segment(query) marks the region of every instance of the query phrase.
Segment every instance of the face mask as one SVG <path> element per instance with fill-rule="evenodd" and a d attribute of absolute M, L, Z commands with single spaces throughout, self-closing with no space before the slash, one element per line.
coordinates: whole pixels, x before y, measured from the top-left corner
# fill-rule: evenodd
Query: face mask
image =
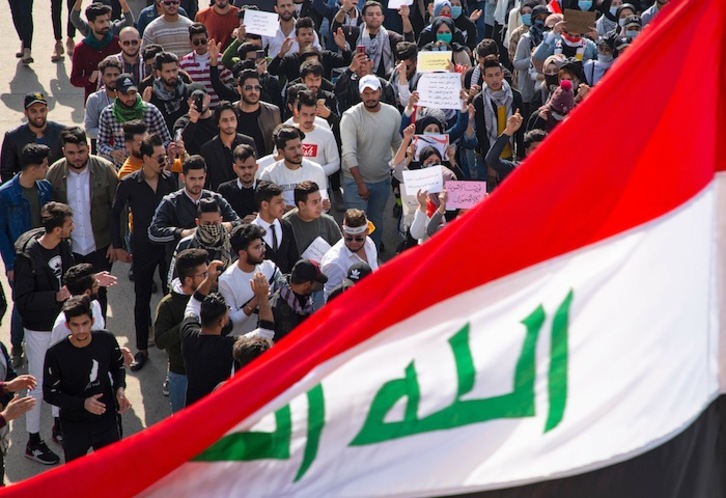
<path fill-rule="evenodd" d="M 423 135 L 439 135 L 440 133 L 436 131 L 424 131 Z"/>
<path fill-rule="evenodd" d="M 592 7 L 593 1 L 591 0 L 578 0 L 578 7 L 579 7 L 581 11 L 587 11 Z"/>
<path fill-rule="evenodd" d="M 532 23 L 531 18 L 531 14 L 527 13 L 529 14 L 522 14 L 521 17 L 522 23 L 527 26 L 531 26 Z"/>
<path fill-rule="evenodd" d="M 598 61 L 602 63 L 607 63 L 612 62 L 613 58 L 613 54 L 598 54 Z"/>
<path fill-rule="evenodd" d="M 446 33 L 437 33 L 436 36 L 437 41 L 442 41 L 448 44 L 451 43 L 452 39 L 452 34 L 453 33 L 450 32 Z"/>
<path fill-rule="evenodd" d="M 452 6 L 452 18 L 454 19 L 458 19 L 461 15 L 463 12 L 463 7 L 461 6 Z"/>
<path fill-rule="evenodd" d="M 616 14 L 618 9 L 617 7 L 610 7 L 609 11 L 610 13 L 613 17 L 617 15 Z"/>
<path fill-rule="evenodd" d="M 541 28 L 543 28 L 545 24 L 545 21 L 541 19 L 536 19 L 533 24 L 538 27 Z"/>
<path fill-rule="evenodd" d="M 545 82 L 548 87 L 552 86 L 556 86 L 560 84 L 559 83 L 558 75 L 545 75 Z"/>
<path fill-rule="evenodd" d="M 635 39 L 640 33 L 640 31 L 636 30 L 625 30 L 625 37 L 631 40 Z"/>
<path fill-rule="evenodd" d="M 621 28 L 624 27 L 625 19 L 624 17 L 623 19 L 619 19 L 618 22 L 618 23 Z"/>

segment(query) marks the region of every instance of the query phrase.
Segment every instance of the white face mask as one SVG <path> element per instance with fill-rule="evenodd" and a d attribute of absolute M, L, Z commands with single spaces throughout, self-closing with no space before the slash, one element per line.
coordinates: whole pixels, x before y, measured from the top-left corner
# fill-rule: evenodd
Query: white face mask
<path fill-rule="evenodd" d="M 613 55 L 611 54 L 598 54 L 598 61 L 602 63 L 608 63 L 613 61 Z"/>

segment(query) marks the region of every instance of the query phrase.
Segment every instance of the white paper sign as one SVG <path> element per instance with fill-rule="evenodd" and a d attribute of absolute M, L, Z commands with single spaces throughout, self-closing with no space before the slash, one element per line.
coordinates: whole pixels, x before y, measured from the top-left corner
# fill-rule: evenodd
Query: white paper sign
<path fill-rule="evenodd" d="M 279 19 L 278 14 L 250 9 L 250 10 L 245 11 L 244 21 L 246 32 L 263 36 L 268 36 L 272 37 L 276 36 L 277 31 L 279 27 Z"/>
<path fill-rule="evenodd" d="M 388 8 L 393 10 L 397 10 L 401 8 L 400 7 L 404 6 L 408 6 L 413 4 L 413 0 L 389 0 L 388 4 Z"/>
<path fill-rule="evenodd" d="M 327 251 L 331 249 L 331 245 L 321 237 L 319 235 L 308 247 L 301 255 L 302 258 L 307 259 L 319 263 L 322 259 L 324 255 Z"/>
<path fill-rule="evenodd" d="M 416 71 L 420 73 L 436 71 L 445 71 L 449 62 L 452 60 L 452 51 L 422 51 L 418 53 Z"/>
<path fill-rule="evenodd" d="M 427 191 L 429 194 L 434 193 L 440 193 L 443 189 L 443 173 L 442 166 L 431 166 L 426 168 L 415 170 L 403 170 L 403 179 L 406 186 L 406 190 L 415 194 L 418 190 Z"/>
<path fill-rule="evenodd" d="M 433 73 L 423 73 L 418 81 L 417 90 L 419 94 L 419 99 L 417 105 L 421 107 L 429 107 L 443 109 L 455 109 L 460 110 L 462 107 L 462 102 L 459 96 L 461 88 L 461 77 L 459 73 L 441 72 L 435 72 Z"/>

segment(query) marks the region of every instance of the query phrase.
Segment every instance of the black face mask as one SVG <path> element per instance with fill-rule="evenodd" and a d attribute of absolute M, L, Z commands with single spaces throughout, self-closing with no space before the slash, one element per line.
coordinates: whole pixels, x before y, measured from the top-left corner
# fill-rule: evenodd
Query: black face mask
<path fill-rule="evenodd" d="M 558 75 L 545 75 L 545 80 L 546 84 L 548 87 L 553 86 L 558 86 L 559 82 Z"/>

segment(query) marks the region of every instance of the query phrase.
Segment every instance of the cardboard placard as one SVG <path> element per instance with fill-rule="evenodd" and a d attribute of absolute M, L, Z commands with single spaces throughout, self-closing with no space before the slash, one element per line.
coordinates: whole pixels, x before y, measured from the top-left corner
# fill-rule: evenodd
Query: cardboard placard
<path fill-rule="evenodd" d="M 595 28 L 596 18 L 596 13 L 593 11 L 583 11 L 571 9 L 565 9 L 564 14 L 565 28 L 568 33 L 584 35 Z"/>

